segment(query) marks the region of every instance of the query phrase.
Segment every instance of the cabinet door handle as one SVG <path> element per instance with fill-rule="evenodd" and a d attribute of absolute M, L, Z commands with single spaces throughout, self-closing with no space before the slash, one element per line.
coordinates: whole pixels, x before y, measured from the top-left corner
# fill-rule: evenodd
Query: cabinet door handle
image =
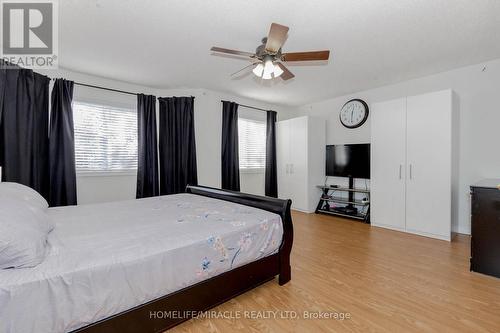
<path fill-rule="evenodd" d="M 412 164 L 410 164 L 409 167 L 409 178 L 412 179 Z"/>
<path fill-rule="evenodd" d="M 286 164 L 286 174 L 289 174 L 289 164 Z"/>
<path fill-rule="evenodd" d="M 399 178 L 401 181 L 402 177 L 402 166 L 400 163 L 399 168 Z"/>

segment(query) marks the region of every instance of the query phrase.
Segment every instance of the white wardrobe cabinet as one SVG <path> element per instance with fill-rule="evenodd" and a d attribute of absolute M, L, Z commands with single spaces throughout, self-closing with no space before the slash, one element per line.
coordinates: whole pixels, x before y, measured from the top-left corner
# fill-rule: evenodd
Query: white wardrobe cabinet
<path fill-rule="evenodd" d="M 305 116 L 278 122 L 276 126 L 277 149 L 278 195 L 279 198 L 292 200 L 292 208 L 298 210 L 306 212 L 314 212 L 321 192 L 315 186 L 322 183 L 325 172 L 325 151 L 326 147 L 325 138 L 325 121 L 314 117 Z"/>
<path fill-rule="evenodd" d="M 451 90 L 437 92 L 373 104 L 371 108 L 371 150 L 371 225 L 394 229 L 445 240 L 451 240 L 452 178 L 452 160 L 453 142 L 452 138 L 453 96 Z"/>

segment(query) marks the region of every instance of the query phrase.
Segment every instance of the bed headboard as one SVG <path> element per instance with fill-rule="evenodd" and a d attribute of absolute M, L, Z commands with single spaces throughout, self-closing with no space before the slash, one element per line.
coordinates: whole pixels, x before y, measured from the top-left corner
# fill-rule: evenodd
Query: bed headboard
<path fill-rule="evenodd" d="M 280 284 L 284 284 L 290 280 L 290 257 L 293 241 L 293 228 L 290 208 L 292 201 L 289 199 L 286 200 L 232 191 L 202 186 L 187 185 L 186 189 L 186 193 L 194 194 L 213 198 L 236 203 L 261 209 L 280 215 L 282 221 L 284 233 L 282 243 L 279 249 L 280 265 L 280 276 L 279 280 Z"/>

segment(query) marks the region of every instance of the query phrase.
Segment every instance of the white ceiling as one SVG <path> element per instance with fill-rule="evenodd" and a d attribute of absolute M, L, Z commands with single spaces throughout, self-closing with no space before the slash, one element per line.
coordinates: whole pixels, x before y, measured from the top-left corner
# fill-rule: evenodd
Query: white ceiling
<path fill-rule="evenodd" d="M 222 91 L 271 103 L 294 106 L 439 72 L 500 57 L 500 0 L 325 0 L 321 1 L 273 0 L 164 0 L 65 0 L 60 2 L 60 33 L 59 54 L 60 66 L 71 70 L 157 88 L 203 88 Z M 244 60 L 212 55 L 209 50 L 212 45 L 253 52 L 273 21 L 290 27 L 288 39 L 283 48 L 285 52 L 331 49 L 331 57 L 328 63 L 315 66 L 308 65 L 289 65 L 296 78 L 287 82 L 278 79 L 272 82 L 259 80 L 250 74 L 239 78 L 231 78 L 230 74 L 250 63 Z"/>

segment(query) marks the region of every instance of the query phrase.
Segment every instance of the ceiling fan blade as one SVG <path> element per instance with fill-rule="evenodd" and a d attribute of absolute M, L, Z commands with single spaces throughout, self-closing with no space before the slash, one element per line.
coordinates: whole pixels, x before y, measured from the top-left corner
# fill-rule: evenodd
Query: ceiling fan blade
<path fill-rule="evenodd" d="M 283 71 L 283 72 L 280 77 L 285 81 L 291 79 L 295 77 L 295 75 L 291 72 L 281 63 L 277 63 L 277 64 Z"/>
<path fill-rule="evenodd" d="M 255 57 L 255 54 L 253 53 L 235 50 L 218 47 L 212 47 L 210 50 L 214 52 L 225 53 L 227 54 L 238 55 L 249 57 Z"/>
<path fill-rule="evenodd" d="M 328 60 L 329 58 L 330 51 L 328 50 L 324 50 L 322 51 L 300 52 L 286 53 L 282 54 L 282 60 L 285 61 L 307 61 L 324 60 Z"/>
<path fill-rule="evenodd" d="M 259 63 L 257 62 L 251 64 L 247 66 L 246 66 L 239 70 L 231 74 L 230 76 L 233 76 L 245 70 L 250 67 L 254 66 Z"/>
<path fill-rule="evenodd" d="M 284 26 L 276 23 L 272 23 L 267 39 L 266 45 L 265 47 L 266 51 L 273 53 L 277 53 L 280 49 L 286 40 L 289 27 Z"/>

